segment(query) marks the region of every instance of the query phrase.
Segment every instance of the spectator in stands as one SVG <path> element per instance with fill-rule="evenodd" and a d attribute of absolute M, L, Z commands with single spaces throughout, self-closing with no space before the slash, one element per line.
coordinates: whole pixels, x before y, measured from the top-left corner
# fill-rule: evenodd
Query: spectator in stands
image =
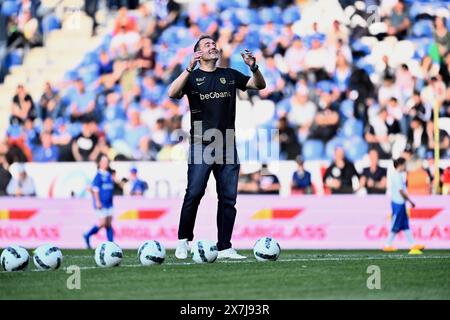
<path fill-rule="evenodd" d="M 59 150 L 57 146 L 52 143 L 52 137 L 51 133 L 43 131 L 40 136 L 41 145 L 35 148 L 33 152 L 33 161 L 38 162 L 53 162 L 59 160 Z"/>
<path fill-rule="evenodd" d="M 442 195 L 449 195 L 450 193 L 450 166 L 446 166 L 448 167 L 444 170 L 442 176 L 441 174 L 442 188 Z"/>
<path fill-rule="evenodd" d="M 292 179 L 291 186 L 292 190 L 298 193 L 309 194 L 310 194 L 314 193 L 311 179 L 311 175 L 310 172 L 306 171 L 304 168 L 304 161 L 300 155 L 296 159 L 297 165 L 297 169 L 294 173 Z"/>
<path fill-rule="evenodd" d="M 401 97 L 401 93 L 397 87 L 395 85 L 395 79 L 394 77 L 386 76 L 383 81 L 383 83 L 378 92 L 378 101 L 381 107 L 386 107 L 390 99 L 394 98 L 398 101 Z"/>
<path fill-rule="evenodd" d="M 9 183 L 12 177 L 12 176 L 8 169 L 9 165 L 6 159 L 6 153 L 0 153 L 0 196 L 4 196 L 7 195 L 6 191 Z"/>
<path fill-rule="evenodd" d="M 326 187 L 331 189 L 331 194 L 352 194 L 355 190 L 353 186 L 353 181 L 352 181 L 354 177 L 359 178 L 359 176 L 352 162 L 345 158 L 344 149 L 339 146 L 335 150 L 335 155 L 334 160 L 326 170 L 323 178 L 323 182 Z"/>
<path fill-rule="evenodd" d="M 37 116 L 37 114 L 32 97 L 29 94 L 23 85 L 17 85 L 16 93 L 13 98 L 11 109 L 11 113 L 10 122 L 12 125 L 17 124 L 23 124 L 26 119 L 34 120 Z"/>
<path fill-rule="evenodd" d="M 133 152 L 133 159 L 135 160 L 146 161 L 153 161 L 157 159 L 158 153 L 161 150 L 162 146 L 153 142 L 153 140 L 149 137 L 144 136 L 140 139 L 139 144 L 139 148 Z"/>
<path fill-rule="evenodd" d="M 413 156 L 412 160 L 408 163 L 407 172 L 407 188 L 408 194 L 422 195 L 426 195 L 431 194 L 431 190 L 432 184 L 431 185 L 432 178 L 431 174 L 428 170 L 424 168 L 423 164 L 423 160 L 417 158 L 417 157 Z"/>
<path fill-rule="evenodd" d="M 400 130 L 403 135 L 407 135 L 408 130 L 408 126 L 406 117 L 405 117 L 403 112 L 403 108 L 400 104 L 397 98 L 393 97 L 391 97 L 388 101 L 386 105 L 386 106 L 388 113 L 388 117 L 398 122 L 400 126 Z"/>
<path fill-rule="evenodd" d="M 425 158 L 428 145 L 428 137 L 424 122 L 418 117 L 414 117 L 411 121 L 407 139 L 407 144 L 412 151 L 414 153 L 420 157 Z"/>
<path fill-rule="evenodd" d="M 394 7 L 393 11 L 389 17 L 387 22 L 388 26 L 388 35 L 395 36 L 399 40 L 403 40 L 406 36 L 409 29 L 411 25 L 405 5 L 404 0 L 398 0 Z"/>
<path fill-rule="evenodd" d="M 283 95 L 283 90 L 285 87 L 285 81 L 275 63 L 275 60 L 273 56 L 268 56 L 264 61 L 264 71 L 266 83 L 266 88 L 259 91 L 259 95 L 264 99 L 268 99 L 273 101 L 276 103 L 282 99 Z"/>
<path fill-rule="evenodd" d="M 262 164 L 261 169 L 255 172 L 248 175 L 242 177 L 238 187 L 238 192 L 245 194 L 278 194 L 280 189 L 280 184 L 277 176 L 272 174 L 268 170 L 267 164 Z"/>
<path fill-rule="evenodd" d="M 429 115 L 423 103 L 422 102 L 419 91 L 414 91 L 414 92 L 411 98 L 406 102 L 407 115 L 412 119 L 416 117 L 420 119 L 421 121 L 425 122 L 429 119 Z"/>
<path fill-rule="evenodd" d="M 98 23 L 96 19 L 96 14 L 98 9 L 99 1 L 100 0 L 85 0 L 84 3 L 84 9 L 86 13 L 86 15 L 90 17 L 91 18 L 93 22 L 92 27 L 92 33 L 91 31 L 92 36 L 95 36 L 96 34 L 96 30 L 98 26 Z"/>
<path fill-rule="evenodd" d="M 136 61 L 138 70 L 140 75 L 144 75 L 147 72 L 153 69 L 154 69 L 156 62 L 156 54 L 153 48 L 153 45 L 150 39 L 146 38 L 142 38 L 140 42 L 140 48 L 137 54 Z"/>
<path fill-rule="evenodd" d="M 434 40 L 438 47 L 440 56 L 442 57 L 447 53 L 450 51 L 450 33 L 448 29 L 447 28 L 446 22 L 446 18 L 438 16 L 436 16 L 434 22 L 434 29 L 433 36 Z"/>
<path fill-rule="evenodd" d="M 360 177 L 359 184 L 360 184 L 359 188 L 365 188 L 368 195 L 369 194 L 385 194 L 387 187 L 387 169 L 383 168 L 379 166 L 379 160 L 378 151 L 374 149 L 370 149 L 368 154 L 369 158 L 369 167 L 364 168 L 362 173 Z"/>
<path fill-rule="evenodd" d="M 450 86 L 450 51 L 448 51 L 443 58 L 440 65 L 439 73 L 442 78 L 444 82 L 448 89 Z"/>
<path fill-rule="evenodd" d="M 59 161 L 66 162 L 74 161 L 72 153 L 72 135 L 68 130 L 67 125 L 61 117 L 55 121 L 54 128 L 55 126 L 55 130 L 51 131 L 52 130 L 44 130 L 48 132 L 52 132 L 52 140 L 53 144 L 57 146 L 59 150 L 58 149 L 59 157 Z"/>
<path fill-rule="evenodd" d="M 41 97 L 39 102 L 38 115 L 40 119 L 44 120 L 48 118 L 56 119 L 60 114 L 60 100 L 57 90 L 53 89 L 50 83 L 46 81 L 44 91 Z"/>
<path fill-rule="evenodd" d="M 132 167 L 130 170 L 130 175 L 127 183 L 125 184 L 124 189 L 124 193 L 128 195 L 137 196 L 143 196 L 148 189 L 148 183 L 138 178 L 138 171 L 136 167 Z"/>
<path fill-rule="evenodd" d="M 297 130 L 298 136 L 301 142 L 305 141 L 308 136 L 311 127 L 315 117 L 317 110 L 316 106 L 308 97 L 308 90 L 305 86 L 299 85 L 301 86 L 297 86 L 296 90 L 293 96 L 284 100 L 279 104 L 287 105 L 284 109 L 288 110 L 287 117 L 290 124 L 294 126 Z"/>
<path fill-rule="evenodd" d="M 75 81 L 76 88 L 76 92 L 73 97 L 72 102 L 68 109 L 71 122 L 85 121 L 89 121 L 95 119 L 95 96 L 93 93 L 86 90 L 83 80 L 80 78 Z"/>
<path fill-rule="evenodd" d="M 100 78 L 105 75 L 109 75 L 114 72 L 113 71 L 113 61 L 110 57 L 107 51 L 101 51 L 99 57 L 99 59 L 97 63 L 98 69 L 98 74 Z"/>
<path fill-rule="evenodd" d="M 165 118 L 165 113 L 163 109 L 159 107 L 156 101 L 151 99 L 144 98 L 141 102 L 142 111 L 141 114 L 141 119 L 142 123 L 146 125 L 149 128 L 154 128 L 158 119 Z"/>
<path fill-rule="evenodd" d="M 304 70 L 305 66 L 305 58 L 308 51 L 304 44 L 302 40 L 299 36 L 296 36 L 293 41 L 292 45 L 288 47 L 284 56 L 284 60 L 288 68 L 288 75 L 290 80 L 294 82 L 298 79 L 299 74 Z"/>
<path fill-rule="evenodd" d="M 300 153 L 300 145 L 297 137 L 296 132 L 293 128 L 289 126 L 286 117 L 281 117 L 278 122 L 278 133 L 277 137 L 280 145 L 280 159 L 285 160 L 294 160 Z"/>
<path fill-rule="evenodd" d="M 72 143 L 72 150 L 73 158 L 77 161 L 95 161 L 95 160 L 99 154 L 98 137 L 95 131 L 96 129 L 95 122 L 92 121 L 90 122 L 85 121 L 82 125 L 82 129 L 80 134 L 73 138 Z"/>
<path fill-rule="evenodd" d="M 311 48 L 306 54 L 304 62 L 306 70 L 307 70 L 309 75 L 314 82 L 325 80 L 328 78 L 327 70 L 326 69 L 328 64 L 326 63 L 329 61 L 327 49 L 323 46 L 320 36 L 311 36 Z"/>
<path fill-rule="evenodd" d="M 336 135 L 339 123 L 340 118 L 338 112 L 335 111 L 335 107 L 332 101 L 331 93 L 327 92 L 323 92 L 320 96 L 319 104 L 319 111 L 316 113 L 313 124 L 311 128 L 311 134 L 310 138 L 314 139 L 318 139 L 326 143 Z"/>
<path fill-rule="evenodd" d="M 11 196 L 21 197 L 22 196 L 36 196 L 36 191 L 34 181 L 27 173 L 23 164 L 17 163 L 16 169 L 17 175 L 12 178 L 9 183 L 7 187 L 7 194 Z"/>
<path fill-rule="evenodd" d="M 368 129 L 365 134 L 365 139 L 369 144 L 369 148 L 373 148 L 377 150 L 381 159 L 390 159 L 395 152 L 398 157 L 398 152 L 404 149 L 406 142 L 406 138 L 400 134 L 400 125 L 398 121 L 388 117 L 388 112 L 386 108 L 381 108 L 378 113 L 378 116 L 371 121 Z"/>
<path fill-rule="evenodd" d="M 117 174 L 116 170 L 111 168 L 110 170 L 114 185 L 114 195 L 123 195 L 124 193 L 123 189 L 128 180 L 125 178 L 123 178 L 120 180 L 117 179 Z"/>
<path fill-rule="evenodd" d="M 445 130 L 439 129 L 439 138 L 438 136 L 440 155 L 441 159 L 445 159 L 450 158 L 450 136 Z M 429 121 L 426 126 L 427 133 L 428 137 L 428 148 L 427 155 L 432 156 L 434 153 L 435 142 L 434 133 L 434 126 L 433 121 Z"/>
<path fill-rule="evenodd" d="M 128 122 L 125 128 L 126 135 L 125 136 L 125 141 L 132 151 L 138 149 L 140 141 L 143 137 L 149 136 L 149 128 L 143 124 L 142 124 L 140 116 L 140 111 L 136 109 L 132 108 L 133 109 L 128 110 Z"/>

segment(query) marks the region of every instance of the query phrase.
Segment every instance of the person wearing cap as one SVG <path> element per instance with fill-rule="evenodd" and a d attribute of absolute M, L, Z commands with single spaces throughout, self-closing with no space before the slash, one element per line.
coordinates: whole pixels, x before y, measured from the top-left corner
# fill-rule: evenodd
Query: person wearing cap
<path fill-rule="evenodd" d="M 296 159 L 297 165 L 297 169 L 293 174 L 292 178 L 291 187 L 293 191 L 305 194 L 311 194 L 313 193 L 313 189 L 311 180 L 311 176 L 310 172 L 306 171 L 304 168 L 304 161 L 302 157 L 299 155 Z"/>
<path fill-rule="evenodd" d="M 36 194 L 35 184 L 33 178 L 28 175 L 23 164 L 19 163 L 16 167 L 16 174 L 10 181 L 7 187 L 6 191 L 8 195 L 13 196 L 19 197 L 26 196 L 35 196 Z"/>
<path fill-rule="evenodd" d="M 140 196 L 144 194 L 147 190 L 148 188 L 148 184 L 144 181 L 138 178 L 138 170 L 135 166 L 130 169 L 130 174 L 129 179 L 125 187 L 126 192 L 130 195 L 136 196 Z"/>

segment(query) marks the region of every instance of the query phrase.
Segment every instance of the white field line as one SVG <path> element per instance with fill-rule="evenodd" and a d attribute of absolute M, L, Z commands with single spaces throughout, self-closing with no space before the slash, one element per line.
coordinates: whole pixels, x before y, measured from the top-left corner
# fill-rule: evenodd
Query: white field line
<path fill-rule="evenodd" d="M 276 260 L 279 262 L 316 262 L 339 261 L 350 261 L 383 260 L 383 259 L 390 260 L 400 260 L 421 259 L 425 260 L 432 259 L 450 259 L 450 256 L 416 256 L 394 255 L 384 255 L 370 256 L 358 257 L 347 255 L 340 255 L 342 256 L 324 257 L 297 258 L 283 259 Z M 246 260 L 227 260 L 219 261 L 216 263 L 257 263 L 259 262 L 251 258 Z M 188 265 L 195 265 L 198 263 L 192 262 L 168 262 L 163 264 L 159 267 L 169 266 Z M 120 268 L 132 268 L 145 267 L 140 264 L 127 264 L 125 265 L 120 265 Z M 83 267 L 80 267 L 80 270 L 103 269 L 103 268 L 96 266 L 87 266 Z M 77 257 L 82 258 L 93 258 L 93 256 L 85 255 L 83 256 L 72 256 L 71 258 Z M 29 270 L 35 272 L 44 272 L 41 270 Z M 6 273 L 6 271 L 0 271 L 0 273 Z M 64 270 L 68 269 L 65 267 L 61 269 Z"/>

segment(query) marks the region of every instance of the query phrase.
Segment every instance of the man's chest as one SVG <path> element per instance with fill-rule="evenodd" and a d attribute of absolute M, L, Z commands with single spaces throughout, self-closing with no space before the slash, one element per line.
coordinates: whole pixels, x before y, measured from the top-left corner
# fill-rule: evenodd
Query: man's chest
<path fill-rule="evenodd" d="M 224 74 L 224 75 L 211 76 L 201 75 L 197 75 L 192 78 L 190 84 L 191 90 L 191 94 L 201 99 L 201 94 L 205 100 L 205 95 L 209 94 L 209 98 L 218 98 L 231 97 L 231 94 L 234 93 L 235 87 L 235 83 L 234 79 L 231 79 L 230 76 Z"/>

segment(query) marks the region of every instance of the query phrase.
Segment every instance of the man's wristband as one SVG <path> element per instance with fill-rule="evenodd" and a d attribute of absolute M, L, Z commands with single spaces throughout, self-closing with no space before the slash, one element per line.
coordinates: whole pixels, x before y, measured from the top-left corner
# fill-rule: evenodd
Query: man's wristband
<path fill-rule="evenodd" d="M 254 73 L 259 69 L 259 67 L 255 62 L 255 65 L 251 67 L 250 66 L 250 70 Z"/>
<path fill-rule="evenodd" d="M 193 70 L 188 68 L 189 67 L 186 67 L 186 71 L 189 73 L 192 73 Z"/>

